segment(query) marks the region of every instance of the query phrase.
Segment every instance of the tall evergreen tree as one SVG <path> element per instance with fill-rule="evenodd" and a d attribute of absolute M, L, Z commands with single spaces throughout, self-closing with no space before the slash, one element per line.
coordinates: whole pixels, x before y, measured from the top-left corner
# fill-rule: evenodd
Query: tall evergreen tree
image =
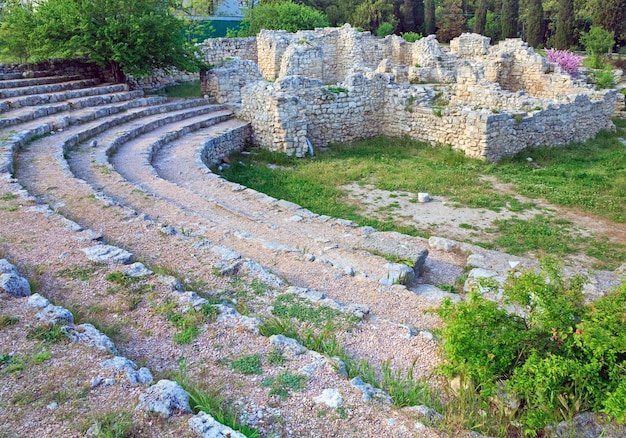
<path fill-rule="evenodd" d="M 401 25 L 402 23 L 402 30 L 405 32 L 417 32 L 417 27 L 415 22 L 414 11 L 414 0 L 404 0 L 402 10 L 403 15 Z"/>
<path fill-rule="evenodd" d="M 479 34 L 484 35 L 486 23 L 488 0 L 479 0 L 479 1 L 475 15 L 475 20 L 473 30 L 473 32 Z"/>
<path fill-rule="evenodd" d="M 544 12 L 541 0 L 530 0 L 527 13 L 526 38 L 526 42 L 533 47 L 537 47 L 543 44 L 544 28 Z"/>
<path fill-rule="evenodd" d="M 626 0 L 591 0 L 592 16 L 594 26 L 600 26 L 609 32 L 613 32 L 618 39 L 626 39 Z"/>
<path fill-rule="evenodd" d="M 424 35 L 429 35 L 434 34 L 436 29 L 435 20 L 435 0 L 424 0 Z"/>
<path fill-rule="evenodd" d="M 425 19 L 424 14 L 424 0 L 412 0 L 413 6 L 413 15 L 417 33 L 418 32 L 424 32 L 424 23 Z"/>
<path fill-rule="evenodd" d="M 556 31 L 553 43 L 554 47 L 561 50 L 568 50 L 574 43 L 574 0 L 559 0 L 558 15 L 556 26 Z"/>
<path fill-rule="evenodd" d="M 502 38 L 513 38 L 517 37 L 518 29 L 519 5 L 518 0 L 502 0 L 501 21 L 501 28 Z"/>

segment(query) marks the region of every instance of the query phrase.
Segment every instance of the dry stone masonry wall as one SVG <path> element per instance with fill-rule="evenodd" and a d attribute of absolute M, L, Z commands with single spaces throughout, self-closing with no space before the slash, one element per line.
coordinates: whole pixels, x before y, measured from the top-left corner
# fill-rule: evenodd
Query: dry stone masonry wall
<path fill-rule="evenodd" d="M 359 32 L 346 26 L 291 33 L 284 31 L 262 31 L 256 38 L 212 40 L 203 44 L 205 59 L 213 63 L 223 60 L 223 65 L 208 72 L 204 85 L 205 92 L 220 102 L 241 105 L 239 116 L 251 123 L 253 143 L 298 157 L 333 142 L 346 142 L 374 136 L 407 136 L 420 140 L 451 145 L 470 156 L 495 161 L 531 146 L 563 144 L 590 138 L 603 129 L 614 129 L 611 119 L 617 100 L 617 90 L 596 90 L 581 78 L 573 78 L 518 39 L 509 39 L 489 47 L 488 38 L 473 34 L 464 34 L 452 41 L 449 48 L 441 46 L 432 35 L 411 44 L 394 35 L 381 40 L 367 32 Z"/>

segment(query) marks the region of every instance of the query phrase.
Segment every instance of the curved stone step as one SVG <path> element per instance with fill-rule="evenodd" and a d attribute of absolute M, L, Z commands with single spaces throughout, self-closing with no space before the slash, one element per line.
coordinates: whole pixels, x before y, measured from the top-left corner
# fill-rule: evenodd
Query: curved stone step
<path fill-rule="evenodd" d="M 19 70 L 21 71 L 5 72 L 0 73 L 0 80 L 12 80 L 28 78 L 33 78 L 54 76 L 58 74 L 58 72 L 50 70 L 42 70 L 38 71 L 26 70 Z"/>
<path fill-rule="evenodd" d="M 62 153 L 79 143 L 118 124 L 126 123 L 141 117 L 164 113 L 172 110 L 199 107 L 206 104 L 205 99 L 196 99 L 157 105 L 167 99 L 159 96 L 151 96 L 151 97 L 135 100 L 126 103 L 101 108 L 91 111 L 79 111 L 75 114 L 79 117 L 65 117 L 61 119 L 54 119 L 46 123 L 33 124 L 26 129 L 12 136 L 2 143 L 2 161 L 0 161 L 0 172 L 14 173 L 13 156 L 23 146 L 37 138 L 54 132 L 55 124 L 63 128 L 73 124 L 81 124 L 109 116 L 132 107 L 139 107 L 139 109 L 127 112 L 123 115 L 89 127 L 75 135 L 71 137 L 70 143 L 64 145 Z M 141 109 L 142 105 L 149 105 L 149 107 Z"/>
<path fill-rule="evenodd" d="M 18 88 L 27 87 L 34 87 L 44 85 L 54 84 L 63 82 L 81 80 L 83 77 L 76 75 L 72 76 L 55 76 L 32 78 L 19 78 L 7 80 L 0 80 L 0 89 Z"/>
<path fill-rule="evenodd" d="M 97 79 L 81 79 L 75 80 L 67 81 L 45 85 L 35 86 L 29 86 L 17 88 L 0 89 L 0 98 L 12 98 L 22 96 L 57 92 L 69 90 L 83 89 L 83 88 L 96 86 L 101 82 Z"/>
<path fill-rule="evenodd" d="M 88 107 L 100 106 L 109 104 L 137 99 L 143 96 L 144 92 L 138 89 L 133 91 L 126 91 L 86 97 L 81 99 L 69 100 L 63 103 L 44 105 L 39 105 L 35 107 L 27 107 L 14 110 L 4 113 L 6 118 L 0 119 L 0 129 L 21 124 L 30 121 L 50 115 L 66 111 L 70 111 Z"/>
<path fill-rule="evenodd" d="M 125 84 L 110 84 L 86 88 L 82 88 L 62 91 L 58 92 L 22 96 L 17 98 L 0 100 L 0 113 L 8 111 L 13 108 L 20 108 L 26 106 L 36 106 L 48 103 L 53 103 L 90 96 L 104 95 L 112 93 L 116 93 L 128 91 L 128 86 Z"/>

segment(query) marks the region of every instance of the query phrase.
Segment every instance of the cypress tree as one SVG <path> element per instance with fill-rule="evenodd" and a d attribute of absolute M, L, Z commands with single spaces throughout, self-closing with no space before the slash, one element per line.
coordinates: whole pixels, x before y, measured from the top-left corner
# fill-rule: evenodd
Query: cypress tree
<path fill-rule="evenodd" d="M 424 0 L 413 0 L 414 2 L 413 8 L 415 25 L 418 32 L 423 32 L 425 18 L 424 15 Z"/>
<path fill-rule="evenodd" d="M 434 0 L 424 0 L 424 36 L 428 35 L 435 34 L 436 25 L 435 24 L 435 4 Z"/>
<path fill-rule="evenodd" d="M 502 4 L 501 19 L 501 26 L 502 38 L 513 38 L 517 37 L 518 24 L 519 10 L 519 5 L 518 0 L 503 0 Z"/>
<path fill-rule="evenodd" d="M 487 9 L 487 0 L 479 0 L 479 1 L 475 15 L 475 20 L 473 30 L 474 33 L 480 34 L 484 34 L 485 30 L 486 23 Z"/>
<path fill-rule="evenodd" d="M 530 0 L 527 17 L 526 42 L 533 47 L 537 47 L 543 44 L 544 26 L 544 13 L 541 0 Z"/>
<path fill-rule="evenodd" d="M 403 16 L 402 25 L 403 31 L 408 32 L 415 32 L 417 29 L 415 22 L 414 15 L 414 0 L 405 0 L 402 8 Z"/>
<path fill-rule="evenodd" d="M 556 25 L 556 31 L 553 46 L 560 50 L 568 50 L 574 43 L 574 0 L 559 0 L 558 13 L 558 17 Z"/>

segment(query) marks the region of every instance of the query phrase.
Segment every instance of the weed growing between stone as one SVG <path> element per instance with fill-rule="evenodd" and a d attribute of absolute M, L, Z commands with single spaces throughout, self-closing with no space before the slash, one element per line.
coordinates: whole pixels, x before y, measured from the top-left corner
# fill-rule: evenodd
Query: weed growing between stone
<path fill-rule="evenodd" d="M 190 381 L 187 372 L 186 360 L 183 356 L 178 359 L 179 369 L 174 378 L 183 388 L 189 394 L 189 401 L 191 409 L 195 413 L 202 411 L 212 416 L 216 421 L 242 433 L 247 437 L 252 438 L 260 438 L 259 432 L 243 423 L 238 421 L 238 413 L 220 394 L 220 389 L 210 390 L 202 389 L 199 385 L 194 382 Z"/>

